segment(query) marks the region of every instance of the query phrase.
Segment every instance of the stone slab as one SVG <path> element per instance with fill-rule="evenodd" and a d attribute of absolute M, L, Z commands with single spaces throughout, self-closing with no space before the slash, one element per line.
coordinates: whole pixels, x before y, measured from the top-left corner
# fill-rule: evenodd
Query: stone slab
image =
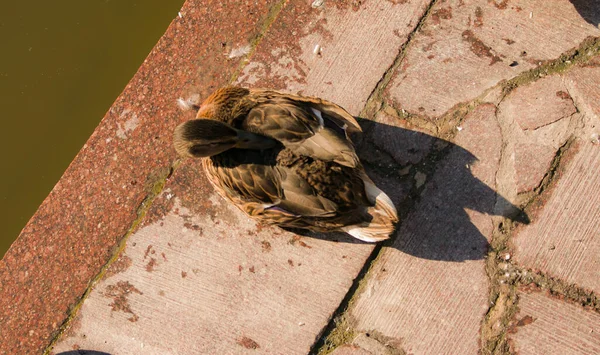
<path fill-rule="evenodd" d="M 366 350 L 358 346 L 352 345 L 343 345 L 337 348 L 330 354 L 335 355 L 372 355 L 373 353 Z"/>
<path fill-rule="evenodd" d="M 523 86 L 518 87 L 505 98 L 502 108 L 505 114 L 513 116 L 521 129 L 526 130 L 533 130 L 550 124 L 578 112 L 571 97 L 562 84 L 563 77 L 557 75 L 553 75 Z"/>
<path fill-rule="evenodd" d="M 396 240 L 391 247 L 385 247 L 372 266 L 360 294 L 349 311 L 356 330 L 362 332 L 375 331 L 400 343 L 405 353 L 424 354 L 476 354 L 479 348 L 479 330 L 482 317 L 488 308 L 488 283 L 483 260 L 493 228 L 491 217 L 497 197 L 493 189 L 500 158 L 502 138 L 495 114 L 495 105 L 481 105 L 466 118 L 453 146 L 428 181 L 419 203 L 402 223 Z"/>
<path fill-rule="evenodd" d="M 521 292 L 517 294 L 519 298 L 518 304 L 519 310 L 512 323 L 512 329 L 509 333 L 512 352 L 523 355 L 532 354 L 574 354 L 600 354 L 600 314 L 584 309 L 576 305 L 562 301 L 539 292 Z"/>
<path fill-rule="evenodd" d="M 502 80 L 508 79 L 537 66 L 544 61 L 557 58 L 564 52 L 578 46 L 587 36 L 600 36 L 600 29 L 585 19 L 571 1 L 520 0 L 512 1 L 462 0 L 438 1 L 423 26 L 414 38 L 387 91 L 389 100 L 398 108 L 402 108 L 410 112 L 437 118 L 459 103 L 472 100 Z M 598 7 L 593 11 L 597 15 L 600 11 Z"/>
<path fill-rule="evenodd" d="M 271 28 L 269 38 L 265 38 L 240 77 L 239 82 L 252 87 L 269 87 L 306 95 L 321 97 L 342 105 L 353 115 L 358 115 L 364 106 L 367 99 L 385 72 L 392 64 L 400 49 L 416 26 L 430 1 L 426 0 L 408 1 L 390 1 L 378 0 L 357 2 L 337 1 L 325 1 L 319 8 L 312 8 L 309 2 L 301 0 L 290 1 L 278 21 Z"/>
<path fill-rule="evenodd" d="M 546 145 L 520 143 L 515 146 L 514 153 L 515 157 L 514 159 L 516 178 L 516 187 L 517 193 L 521 193 L 534 190 L 540 183 L 550 168 L 552 162 L 556 154 L 556 150 Z"/>
<path fill-rule="evenodd" d="M 563 159 L 556 183 L 544 192 L 540 199 L 531 209 L 532 223 L 517 231 L 513 240 L 515 256 L 518 263 L 525 267 L 543 271 L 545 273 L 571 283 L 600 292 L 600 223 L 600 196 L 595 192 L 600 191 L 600 175 L 597 170 L 600 165 L 600 146 L 585 140 L 578 140 Z"/>
<path fill-rule="evenodd" d="M 580 115 L 569 92 L 564 76 L 558 75 L 552 75 L 519 87 L 510 92 L 499 105 L 498 117 L 504 124 L 505 135 L 509 137 L 506 149 L 513 154 L 511 161 L 514 166 L 514 176 L 516 193 L 531 191 L 539 185 L 542 179 L 548 171 L 557 151 L 573 133 L 575 122 L 580 119 Z"/>
<path fill-rule="evenodd" d="M 172 147 L 172 130 L 178 122 L 186 117 L 177 107 L 176 99 L 183 94 L 185 85 L 209 88 L 225 85 L 239 65 L 241 58 L 230 59 L 222 53 L 222 43 L 246 42 L 255 35 L 272 1 L 247 2 L 241 5 L 236 1 L 187 1 L 181 11 L 182 17 L 177 17 L 124 90 L 52 191 L 26 226 L 0 263 L 0 323 L 2 327 L 0 354 L 40 353 L 48 345 L 67 316 L 70 308 L 77 302 L 100 269 L 112 255 L 113 249 L 137 217 L 136 212 L 155 180 L 168 170 L 175 155 Z"/>
<path fill-rule="evenodd" d="M 600 56 L 596 56 L 585 65 L 575 68 L 566 74 L 565 83 L 569 90 L 572 94 L 579 110 L 581 110 L 587 117 L 596 122 L 595 129 L 595 133 L 600 132 L 600 125 L 597 124 L 600 122 L 600 89 L 598 84 L 600 81 Z"/>
<path fill-rule="evenodd" d="M 361 333 L 352 340 L 352 344 L 346 344 L 335 348 L 332 354 L 335 355 L 403 355 L 407 354 L 401 349 L 401 344 L 395 340 L 391 345 L 387 339 L 375 339 L 378 337 L 369 333 Z"/>

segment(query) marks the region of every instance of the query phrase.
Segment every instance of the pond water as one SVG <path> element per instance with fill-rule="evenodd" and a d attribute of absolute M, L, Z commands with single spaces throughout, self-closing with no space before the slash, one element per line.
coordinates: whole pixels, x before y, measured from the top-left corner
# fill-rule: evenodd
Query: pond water
<path fill-rule="evenodd" d="M 0 147 L 3 157 L 3 166 L 0 181 L 0 256 L 1 258 L 59 179 L 64 171 L 170 23 L 177 15 L 184 1 L 136 0 L 69 0 L 47 1 L 3 1 L 0 7 L 0 101 L 2 129 Z"/>

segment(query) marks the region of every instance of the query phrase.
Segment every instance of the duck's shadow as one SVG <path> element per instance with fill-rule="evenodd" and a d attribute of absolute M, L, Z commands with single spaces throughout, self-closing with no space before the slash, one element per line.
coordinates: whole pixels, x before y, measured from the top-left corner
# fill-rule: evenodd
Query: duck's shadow
<path fill-rule="evenodd" d="M 489 244 L 482 232 L 490 236 L 493 227 L 489 215 L 500 215 L 522 223 L 530 223 L 527 215 L 473 175 L 470 168 L 479 160 L 472 153 L 450 142 L 426 134 L 358 118 L 364 134 L 354 138 L 357 152 L 369 175 L 380 188 L 389 195 L 404 218 L 388 245 L 408 254 L 425 259 L 450 261 L 479 260 L 486 255 Z M 292 230 L 304 236 L 347 243 L 362 243 L 345 234 L 339 233 L 322 234 Z M 415 189 L 414 171 L 422 171 L 417 179 L 424 185 L 422 189 Z M 431 161 L 432 157 L 440 161 Z"/>
<path fill-rule="evenodd" d="M 600 23 L 600 0 L 570 0 L 573 5 L 583 19 L 589 23 L 597 27 Z"/>

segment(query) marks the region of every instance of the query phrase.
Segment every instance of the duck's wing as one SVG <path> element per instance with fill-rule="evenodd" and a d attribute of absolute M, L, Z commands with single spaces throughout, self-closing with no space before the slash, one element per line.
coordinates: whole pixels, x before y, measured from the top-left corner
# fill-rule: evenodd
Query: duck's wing
<path fill-rule="evenodd" d="M 326 161 L 334 161 L 344 166 L 355 167 L 360 165 L 348 133 L 362 130 L 352 115 L 333 103 L 317 98 L 304 97 L 266 90 L 253 90 L 248 97 L 256 103 L 249 111 L 242 125 L 243 129 L 260 133 L 278 140 L 288 148 L 299 154 Z"/>
<path fill-rule="evenodd" d="M 218 186 L 227 197 L 231 199 L 250 215 L 254 216 L 267 215 L 274 220 L 278 217 L 284 218 L 317 217 L 332 217 L 338 212 L 338 205 L 326 198 L 318 195 L 305 179 L 292 172 L 289 168 L 273 165 L 257 152 L 239 150 L 217 158 L 219 160 L 205 166 L 209 174 L 216 178 L 211 180 Z"/>

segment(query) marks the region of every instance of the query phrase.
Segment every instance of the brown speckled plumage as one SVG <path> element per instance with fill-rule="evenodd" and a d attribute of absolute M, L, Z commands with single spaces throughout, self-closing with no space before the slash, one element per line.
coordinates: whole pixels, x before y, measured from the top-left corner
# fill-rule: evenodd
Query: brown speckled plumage
<path fill-rule="evenodd" d="M 181 155 L 203 157 L 203 165 L 211 182 L 219 193 L 251 216 L 267 223 L 319 231 L 345 231 L 362 240 L 375 241 L 386 239 L 397 220 L 395 208 L 387 196 L 373 184 L 364 171 L 351 143 L 348 132 L 361 130 L 354 118 L 338 106 L 324 100 L 281 93 L 274 91 L 229 87 L 218 90 L 202 103 L 197 114 L 198 119 L 186 122 L 176 129 L 174 141 L 176 148 Z M 222 122 L 222 129 L 214 128 L 215 121 Z"/>

